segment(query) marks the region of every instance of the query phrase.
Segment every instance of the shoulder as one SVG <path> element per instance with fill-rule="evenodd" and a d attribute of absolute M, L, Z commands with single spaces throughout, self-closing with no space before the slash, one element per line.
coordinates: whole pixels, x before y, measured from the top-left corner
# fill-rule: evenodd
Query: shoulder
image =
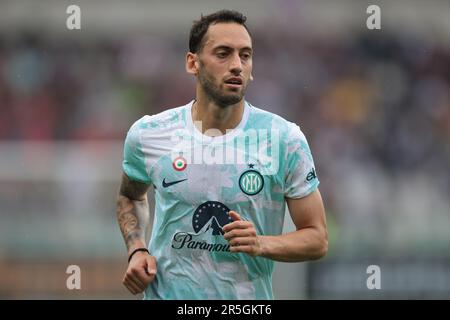
<path fill-rule="evenodd" d="M 275 130 L 283 140 L 289 143 L 298 142 L 305 139 L 305 137 L 300 127 L 297 123 L 292 122 L 276 114 L 262 109 L 249 104 L 251 106 L 251 110 L 249 118 L 249 124 L 252 128 L 259 129 Z"/>
<path fill-rule="evenodd" d="M 146 115 L 138 120 L 131 126 L 130 130 L 136 131 L 143 130 L 152 131 L 165 130 L 176 127 L 183 126 L 186 121 L 185 112 L 186 114 L 186 106 L 181 106 L 166 110 L 157 114 L 151 115 Z"/>
<path fill-rule="evenodd" d="M 142 149 L 152 148 L 152 146 L 161 145 L 167 146 L 170 145 L 171 138 L 175 130 L 185 127 L 186 119 L 186 106 L 187 105 L 169 109 L 157 114 L 151 115 L 146 115 L 134 122 L 128 131 L 125 142 L 126 145 L 132 147 L 139 147 Z"/>

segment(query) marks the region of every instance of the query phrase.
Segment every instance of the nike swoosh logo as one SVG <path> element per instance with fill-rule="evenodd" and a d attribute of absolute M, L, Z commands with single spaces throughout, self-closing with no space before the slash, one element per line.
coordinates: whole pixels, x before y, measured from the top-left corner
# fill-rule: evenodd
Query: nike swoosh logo
<path fill-rule="evenodd" d="M 166 188 L 170 186 L 181 182 L 186 180 L 188 179 L 184 179 L 170 182 L 166 182 L 164 177 L 162 184 L 163 188 Z"/>

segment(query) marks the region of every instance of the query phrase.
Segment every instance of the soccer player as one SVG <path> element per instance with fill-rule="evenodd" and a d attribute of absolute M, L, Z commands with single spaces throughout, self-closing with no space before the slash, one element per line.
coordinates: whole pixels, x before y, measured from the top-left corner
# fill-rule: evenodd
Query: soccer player
<path fill-rule="evenodd" d="M 312 156 L 305 137 L 297 125 L 278 116 L 255 107 L 244 99 L 247 86 L 252 79 L 252 39 L 245 23 L 246 17 L 235 11 L 223 10 L 203 17 L 193 24 L 190 34 L 189 51 L 186 56 L 186 71 L 196 77 L 196 98 L 187 104 L 152 116 L 145 116 L 132 125 L 125 139 L 122 181 L 118 198 L 117 217 L 128 251 L 129 265 L 122 283 L 134 294 L 144 292 L 144 299 L 273 299 L 272 276 L 275 261 L 296 262 L 317 259 L 325 255 L 328 247 L 325 215 Z M 145 232 L 149 219 L 147 192 L 152 184 L 155 189 L 155 216 L 149 248 L 145 242 Z M 282 235 L 286 204 L 297 230 Z"/>

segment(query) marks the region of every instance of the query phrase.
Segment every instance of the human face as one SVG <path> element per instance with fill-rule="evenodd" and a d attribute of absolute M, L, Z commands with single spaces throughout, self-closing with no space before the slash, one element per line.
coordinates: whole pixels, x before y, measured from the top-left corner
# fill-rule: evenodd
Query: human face
<path fill-rule="evenodd" d="M 219 106 L 224 107 L 238 103 L 243 99 L 249 82 L 252 70 L 252 45 L 250 36 L 244 26 L 236 23 L 218 23 L 209 26 L 207 33 L 205 35 L 203 46 L 198 54 L 199 65 L 198 72 L 198 81 L 205 94 Z"/>

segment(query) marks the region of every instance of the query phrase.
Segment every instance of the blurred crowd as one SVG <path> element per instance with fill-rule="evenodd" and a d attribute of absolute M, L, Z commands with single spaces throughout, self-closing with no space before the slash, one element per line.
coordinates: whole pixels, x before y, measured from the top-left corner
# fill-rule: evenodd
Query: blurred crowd
<path fill-rule="evenodd" d="M 393 171 L 427 169 L 445 187 L 449 186 L 450 139 L 450 50 L 424 40 L 406 36 L 399 38 L 382 33 L 354 35 L 345 39 L 313 39 L 300 35 L 273 30 L 254 30 L 254 81 L 249 88 L 247 98 L 255 105 L 274 112 L 300 124 L 309 139 L 322 171 L 326 171 L 339 158 L 376 165 Z M 187 39 L 165 39 L 153 37 L 132 37 L 121 41 L 101 40 L 78 42 L 40 38 L 32 34 L 25 34 L 19 37 L 0 39 L 0 140 L 67 140 L 90 139 L 123 139 L 127 129 L 140 116 L 183 104 L 194 97 L 194 81 L 184 72 L 184 57 Z"/>

